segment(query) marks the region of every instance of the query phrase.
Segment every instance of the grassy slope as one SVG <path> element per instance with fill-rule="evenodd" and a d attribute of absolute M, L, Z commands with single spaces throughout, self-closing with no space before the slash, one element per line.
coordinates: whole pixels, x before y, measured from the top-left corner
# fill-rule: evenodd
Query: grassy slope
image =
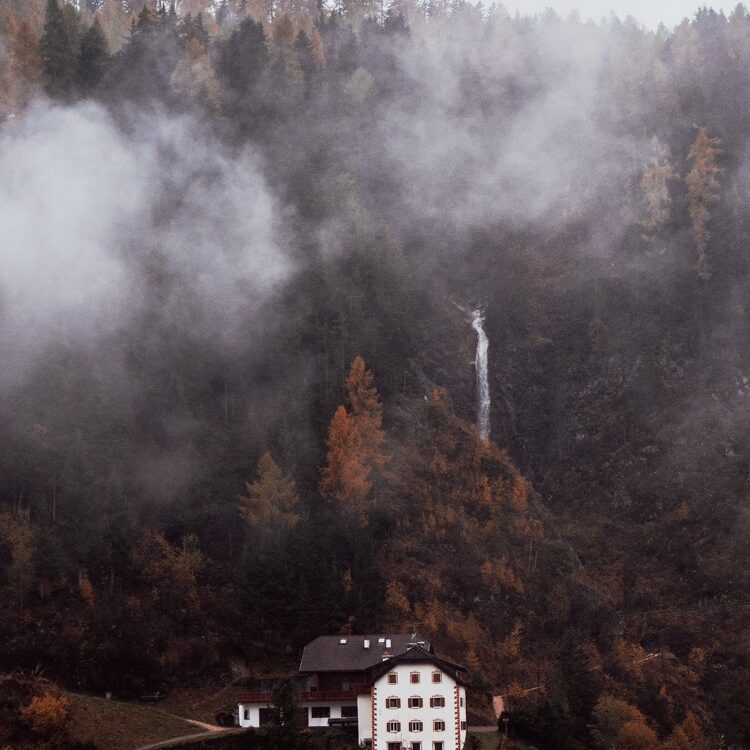
<path fill-rule="evenodd" d="M 102 750 L 132 750 L 143 745 L 186 735 L 199 733 L 203 730 L 163 711 L 180 708 L 192 718 L 210 719 L 210 712 L 195 710 L 197 706 L 193 704 L 192 711 L 186 709 L 184 697 L 182 706 L 161 704 L 159 708 L 104 699 L 80 694 L 68 693 L 71 704 L 71 715 L 70 724 L 76 727 L 75 734 L 81 739 L 88 739 Z M 481 743 L 481 750 L 498 750 L 500 736 L 497 732 L 489 733 L 475 733 Z M 205 703 L 221 706 L 234 694 L 234 688 L 209 695 Z M 511 741 L 506 750 L 534 750 L 529 746 Z"/>
<path fill-rule="evenodd" d="M 72 693 L 67 693 L 71 703 L 70 727 L 74 727 L 73 732 L 79 739 L 87 739 L 103 750 L 132 750 L 142 745 L 172 738 L 202 732 L 199 728 L 177 717 L 167 715 L 151 707 Z"/>
<path fill-rule="evenodd" d="M 214 724 L 216 720 L 216 714 L 220 711 L 230 711 L 234 708 L 237 695 L 243 689 L 230 683 L 217 681 L 215 682 L 207 682 L 198 687 L 184 687 L 171 691 L 165 700 L 158 704 L 159 709 L 164 711 L 200 721 Z"/>

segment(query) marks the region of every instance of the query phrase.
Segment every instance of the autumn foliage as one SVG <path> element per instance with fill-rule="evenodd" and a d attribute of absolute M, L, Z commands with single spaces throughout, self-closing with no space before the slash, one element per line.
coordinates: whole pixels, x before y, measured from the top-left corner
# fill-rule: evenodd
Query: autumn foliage
<path fill-rule="evenodd" d="M 711 208 L 719 199 L 719 177 L 722 171 L 717 162 L 720 151 L 718 138 L 710 136 L 707 127 L 701 127 L 689 152 L 689 158 L 692 163 L 692 167 L 686 178 L 689 201 L 689 210 L 694 238 L 698 253 L 698 259 L 696 268 L 698 277 L 704 281 L 708 281 L 713 273 L 707 252 L 710 235 L 708 227 L 711 217 Z"/>
<path fill-rule="evenodd" d="M 265 452 L 259 461 L 256 481 L 246 484 L 246 495 L 240 498 L 240 511 L 248 522 L 257 529 L 264 527 L 274 529 L 296 525 L 300 521 L 299 500 L 294 480 L 288 475 L 284 475 L 269 452 Z"/>
<path fill-rule="evenodd" d="M 61 731 L 67 721 L 70 704 L 67 698 L 63 696 L 56 696 L 48 692 L 41 696 L 34 696 L 29 704 L 22 710 L 22 717 L 30 726 L 35 733 L 45 737 L 50 737 Z"/>
<path fill-rule="evenodd" d="M 362 357 L 357 357 L 353 362 L 346 383 L 346 404 L 338 407 L 329 428 L 328 437 L 328 449 L 320 483 L 321 494 L 336 504 L 346 516 L 364 523 L 368 504 L 372 499 L 373 486 L 378 470 L 386 463 L 386 456 L 383 451 L 382 408 L 373 380 L 373 375 L 366 367 Z"/>

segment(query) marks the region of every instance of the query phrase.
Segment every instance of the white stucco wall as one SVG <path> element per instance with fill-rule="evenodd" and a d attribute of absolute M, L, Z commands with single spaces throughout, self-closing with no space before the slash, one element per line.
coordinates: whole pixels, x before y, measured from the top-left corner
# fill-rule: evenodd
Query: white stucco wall
<path fill-rule="evenodd" d="M 357 702 L 353 697 L 351 700 L 336 702 L 329 702 L 325 701 L 305 703 L 303 705 L 307 707 L 308 715 L 308 727 L 328 727 L 328 718 L 342 718 L 341 710 L 342 706 L 356 706 Z M 312 718 L 312 707 L 330 707 L 330 716 L 327 718 Z"/>
<path fill-rule="evenodd" d="M 353 698 L 351 700 L 335 702 L 335 703 L 322 701 L 310 703 L 306 702 L 302 704 L 300 710 L 307 711 L 308 721 L 308 727 L 328 727 L 328 718 L 342 718 L 342 706 L 358 706 L 358 701 Z M 239 703 L 238 708 L 239 726 L 244 727 L 254 727 L 256 728 L 260 726 L 260 709 L 268 707 L 269 704 L 264 705 L 256 704 L 245 704 Z M 331 715 L 327 718 L 312 718 L 312 713 L 311 708 L 314 706 L 329 707 Z M 369 718 L 369 709 L 370 701 L 369 696 L 363 696 L 367 702 L 368 708 L 368 720 Z"/>
<path fill-rule="evenodd" d="M 465 690 L 443 671 L 440 683 L 432 683 L 432 672 L 439 671 L 433 664 L 398 664 L 392 671 L 398 675 L 397 684 L 389 684 L 387 673 L 376 682 L 376 707 L 375 711 L 376 733 L 373 744 L 373 750 L 387 750 L 389 742 L 400 742 L 402 747 L 411 748 L 414 742 L 421 742 L 421 750 L 434 750 L 435 742 L 443 742 L 443 750 L 462 750 L 466 736 L 466 730 L 461 728 L 461 722 L 466 722 L 466 707 Z M 434 696 L 442 696 L 445 701 L 445 707 L 430 708 L 430 698 Z M 408 708 L 409 697 L 422 697 L 423 708 Z M 401 698 L 401 708 L 386 708 L 386 700 L 390 697 Z M 409 731 L 409 721 L 420 720 L 423 726 L 422 731 L 415 732 Z M 400 721 L 400 732 L 388 732 L 387 725 L 392 720 Z M 445 730 L 435 732 L 433 720 L 445 721 Z M 420 674 L 420 681 L 417 685 L 409 682 L 412 671 Z M 456 708 L 459 716 L 456 720 Z"/>
<path fill-rule="evenodd" d="M 371 695 L 363 694 L 352 700 L 332 702 L 305 702 L 303 706 L 308 712 L 308 727 L 328 727 L 328 718 L 312 718 L 312 706 L 330 707 L 330 718 L 341 718 L 341 706 L 357 705 L 358 731 L 359 743 L 373 739 L 373 750 L 387 750 L 389 742 L 400 742 L 403 748 L 411 748 L 413 742 L 421 742 L 421 750 L 435 750 L 434 742 L 443 742 L 443 750 L 462 750 L 466 739 L 466 730 L 461 728 L 461 722 L 466 722 L 466 699 L 465 688 L 457 684 L 448 674 L 441 672 L 441 683 L 432 683 L 432 675 L 437 669 L 433 664 L 401 664 L 390 670 L 398 675 L 398 682 L 394 686 L 388 682 L 388 673 L 382 676 L 373 687 L 375 698 L 375 737 L 372 722 L 373 716 Z M 239 704 L 239 726 L 244 727 L 258 727 L 260 723 L 260 709 L 267 707 L 256 704 Z M 408 708 L 408 698 L 417 696 L 423 699 L 423 708 Z M 387 697 L 398 697 L 401 701 L 401 707 L 397 709 L 386 708 Z M 430 708 L 430 697 L 441 696 L 445 701 L 445 707 Z M 392 720 L 400 721 L 401 729 L 398 733 L 387 732 L 387 723 Z M 408 724 L 414 720 L 421 720 L 424 728 L 419 732 L 410 732 Z M 445 731 L 434 731 L 433 722 L 436 718 L 445 722 Z M 420 681 L 417 685 L 409 682 L 412 671 L 420 674 Z M 455 715 L 458 708 L 458 721 Z"/>
<path fill-rule="evenodd" d="M 372 713 L 371 708 L 372 704 L 371 697 L 368 693 L 367 695 L 359 695 L 357 699 L 358 715 L 358 738 L 361 745 L 366 740 L 372 738 Z"/>
<path fill-rule="evenodd" d="M 256 728 L 260 726 L 260 709 L 268 707 L 257 704 L 244 704 L 240 703 L 238 706 L 238 719 L 240 727 L 254 727 Z"/>

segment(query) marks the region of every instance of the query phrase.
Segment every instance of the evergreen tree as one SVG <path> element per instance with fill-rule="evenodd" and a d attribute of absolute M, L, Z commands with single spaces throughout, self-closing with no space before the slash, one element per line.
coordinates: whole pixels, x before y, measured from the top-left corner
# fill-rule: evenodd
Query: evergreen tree
<path fill-rule="evenodd" d="M 293 750 L 298 746 L 297 733 L 294 727 L 294 720 L 297 715 L 300 697 L 294 682 L 289 678 L 285 678 L 276 682 L 272 689 L 271 698 L 272 703 L 271 714 L 271 725 L 269 729 L 272 746 L 278 750 Z"/>
<path fill-rule="evenodd" d="M 209 42 L 209 37 L 204 25 L 203 14 L 199 13 L 194 17 L 189 14 L 185 16 L 179 26 L 179 36 L 184 46 L 192 40 L 196 40 L 202 45 L 204 49 L 207 49 Z"/>
<path fill-rule="evenodd" d="M 159 28 L 160 22 L 159 16 L 148 4 L 144 4 L 141 10 L 133 20 L 131 28 L 131 39 L 151 35 Z"/>
<path fill-rule="evenodd" d="M 43 68 L 45 89 L 50 96 L 63 99 L 70 97 L 74 76 L 77 51 L 70 36 L 74 29 L 74 25 L 71 21 L 70 14 L 66 14 L 59 6 L 56 0 L 47 0 L 43 33 L 40 42 L 40 46 Z"/>
<path fill-rule="evenodd" d="M 77 73 L 77 83 L 80 90 L 83 94 L 88 94 L 96 88 L 103 76 L 109 56 L 107 41 L 97 17 L 82 36 L 78 58 Z"/>
<path fill-rule="evenodd" d="M 62 7 L 63 18 L 66 34 L 73 53 L 77 56 L 80 47 L 81 39 L 81 18 L 80 14 L 72 4 L 65 2 Z"/>
<path fill-rule="evenodd" d="M 317 67 L 311 39 L 302 28 L 297 35 L 295 42 L 295 47 L 303 77 L 308 83 L 316 71 Z"/>
<path fill-rule="evenodd" d="M 236 92 L 242 92 L 253 86 L 264 72 L 268 62 L 268 54 L 267 41 L 262 23 L 251 18 L 246 17 L 219 48 L 217 68 L 220 78 L 228 87 Z"/>
<path fill-rule="evenodd" d="M 230 19 L 230 9 L 227 0 L 222 0 L 216 12 L 216 21 L 217 27 L 221 30 Z"/>

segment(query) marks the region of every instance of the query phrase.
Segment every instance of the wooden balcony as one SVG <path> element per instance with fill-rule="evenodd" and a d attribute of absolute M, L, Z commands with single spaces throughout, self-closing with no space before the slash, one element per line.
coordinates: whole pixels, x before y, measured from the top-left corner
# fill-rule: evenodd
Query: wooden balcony
<path fill-rule="evenodd" d="M 346 691 L 316 690 L 308 691 L 301 693 L 300 698 L 301 703 L 328 703 L 355 700 L 358 695 L 369 694 L 370 690 L 370 686 L 363 684 L 358 685 L 352 685 L 350 689 Z M 237 695 L 237 702 L 244 704 L 258 704 L 267 705 L 271 704 L 271 692 L 249 692 Z"/>

